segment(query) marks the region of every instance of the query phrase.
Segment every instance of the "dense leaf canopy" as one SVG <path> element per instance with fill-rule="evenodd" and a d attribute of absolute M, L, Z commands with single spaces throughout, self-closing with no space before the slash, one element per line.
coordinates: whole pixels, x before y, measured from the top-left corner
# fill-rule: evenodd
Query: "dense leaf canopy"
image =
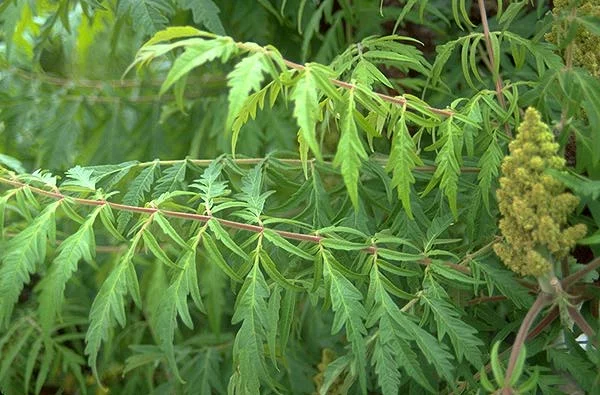
<path fill-rule="evenodd" d="M 0 4 L 0 392 L 4 394 L 45 393 L 269 394 L 360 394 L 594 391 L 600 380 L 598 281 L 600 230 L 600 83 L 598 76 L 600 5 L 598 0 L 547 1 L 197 0 L 6 0 Z M 520 200 L 534 189 L 527 170 L 562 194 L 569 210 L 547 209 L 558 201 L 544 194 L 543 204 Z M 522 153 L 543 151 L 543 147 L 520 148 L 512 142 L 536 140 L 550 143 L 555 167 Z M 494 253 L 507 241 L 528 250 L 506 264 Z M 568 241 L 540 243 L 541 235 L 561 235 L 553 224 L 577 230 Z M 521 256 L 541 256 L 544 274 L 509 268 L 524 267 Z M 535 234 L 526 225 L 524 207 L 537 215 Z M 503 182 L 501 211 L 495 196 L 502 176 Z M 501 217 L 514 219 L 510 226 L 497 226 Z M 550 224 L 539 213 L 553 211 Z"/>

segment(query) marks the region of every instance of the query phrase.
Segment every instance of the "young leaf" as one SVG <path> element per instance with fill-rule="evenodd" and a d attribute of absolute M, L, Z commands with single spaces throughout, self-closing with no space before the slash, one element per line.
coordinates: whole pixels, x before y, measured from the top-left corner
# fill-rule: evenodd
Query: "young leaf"
<path fill-rule="evenodd" d="M 444 133 L 440 142 L 443 145 L 436 158 L 436 163 L 437 167 L 433 175 L 431 180 L 421 195 L 424 196 L 431 191 L 439 180 L 440 186 L 448 199 L 451 211 L 455 218 L 458 216 L 457 200 L 458 186 L 458 180 L 460 173 L 460 169 L 462 145 L 462 134 L 452 121 L 452 116 L 444 122 L 441 128 Z"/>
<path fill-rule="evenodd" d="M 52 263 L 48 272 L 40 284 L 41 289 L 39 310 L 40 322 L 44 335 L 50 337 L 52 327 L 55 322 L 56 316 L 60 313 L 64 297 L 64 291 L 67 283 L 73 274 L 77 269 L 78 262 L 82 259 L 90 262 L 95 255 L 96 249 L 93 227 L 97 217 L 105 208 L 105 206 L 99 206 L 90 214 L 80 228 L 73 234 L 65 239 L 60 245 L 57 250 L 58 254 Z"/>
<path fill-rule="evenodd" d="M 297 121 L 300 128 L 300 134 L 303 140 L 318 159 L 322 159 L 320 149 L 316 137 L 316 124 L 320 117 L 319 98 L 317 87 L 317 82 L 314 78 L 311 71 L 310 66 L 307 66 L 296 83 L 292 96 L 294 103 L 294 109 L 293 113 Z"/>
<path fill-rule="evenodd" d="M 323 273 L 325 280 L 329 285 L 329 293 L 334 314 L 334 318 L 331 330 L 332 334 L 338 333 L 345 325 L 346 331 L 346 336 L 351 343 L 354 360 L 357 366 L 361 391 L 363 393 L 367 393 L 366 382 L 366 352 L 364 336 L 367 332 L 364 322 L 367 314 L 365 308 L 361 302 L 363 298 L 359 290 L 334 267 L 331 264 L 326 257 L 328 255 L 323 255 L 325 261 L 323 267 Z"/>
<path fill-rule="evenodd" d="M 160 95 L 164 94 L 172 85 L 185 75 L 195 68 L 200 66 L 219 57 L 225 62 L 231 53 L 236 50 L 235 44 L 228 38 L 220 38 L 211 40 L 194 40 L 193 44 L 186 47 L 184 53 L 175 60 L 171 68 L 160 89 Z"/>
<path fill-rule="evenodd" d="M 123 198 L 122 204 L 136 206 L 140 205 L 145 199 L 145 194 L 149 192 L 153 184 L 155 175 L 158 169 L 159 163 L 155 160 L 152 164 L 142 170 L 138 175 L 129 185 L 128 191 Z M 117 228 L 120 233 L 124 231 L 133 215 L 130 211 L 120 211 L 117 220 Z"/>
<path fill-rule="evenodd" d="M 45 208 L 30 225 L 5 244 L 1 253 L 0 280 L 0 328 L 5 327 L 10 321 L 14 307 L 24 286 L 30 280 L 30 275 L 37 270 L 37 266 L 45 260 L 47 238 L 54 234 L 56 209 L 61 205 L 61 201 L 56 201 Z"/>
<path fill-rule="evenodd" d="M 240 375 L 242 393 L 255 394 L 260 393 L 260 380 L 268 378 L 265 358 L 264 347 L 267 326 L 269 321 L 268 314 L 267 300 L 270 294 L 268 286 L 257 262 L 255 262 L 246 278 L 237 298 L 232 319 L 232 324 L 243 323 L 236 335 L 233 347 L 233 361 L 234 371 L 239 371 Z"/>
<path fill-rule="evenodd" d="M 240 111 L 251 92 L 255 92 L 260 90 L 262 81 L 264 80 L 264 72 L 269 66 L 265 58 L 265 54 L 261 52 L 256 52 L 237 63 L 233 71 L 229 73 L 227 77 L 228 81 L 227 84 L 230 88 L 228 98 L 229 106 L 228 115 L 226 121 L 226 130 L 230 130 L 235 119 L 240 117 Z M 237 136 L 233 136 L 232 141 L 232 152 L 235 152 L 235 143 L 237 140 Z"/>
<path fill-rule="evenodd" d="M 85 337 L 86 344 L 85 352 L 88 356 L 88 363 L 98 383 L 101 383 L 97 365 L 97 360 L 102 342 L 108 340 L 110 331 L 116 320 L 121 327 L 125 327 L 126 315 L 124 303 L 124 298 L 128 291 L 137 286 L 137 278 L 133 278 L 130 272 L 133 265 L 132 259 L 136 244 L 134 242 L 120 260 L 104 282 L 95 298 L 90 311 L 89 318 L 90 324 Z M 127 283 L 132 280 L 136 280 L 136 285 Z"/>
<path fill-rule="evenodd" d="M 416 152 L 416 146 L 409 133 L 404 116 L 404 111 L 395 127 L 389 159 L 385 170 L 392 173 L 392 186 L 397 187 L 398 195 L 407 214 L 412 220 L 413 216 L 410 201 L 410 195 L 412 186 L 415 182 L 415 178 L 412 172 L 415 167 L 424 165 L 422 161 Z"/>
<path fill-rule="evenodd" d="M 166 354 L 168 363 L 171 370 L 182 383 L 183 381 L 178 369 L 175 356 L 174 345 L 174 340 L 175 330 L 177 326 L 177 315 L 179 315 L 184 323 L 188 328 L 193 329 L 194 325 L 188 309 L 188 295 L 191 295 L 196 305 L 199 310 L 205 312 L 205 308 L 200 293 L 196 265 L 196 249 L 205 232 L 207 226 L 203 226 L 195 237 L 194 236 L 185 252 L 177 262 L 177 269 L 171 282 L 159 306 L 156 324 L 156 332 L 161 348 Z"/>
<path fill-rule="evenodd" d="M 361 160 L 366 160 L 368 156 L 358 135 L 356 124 L 354 120 L 353 114 L 355 107 L 353 89 L 347 94 L 347 101 L 344 107 L 340 124 L 341 136 L 333 162 L 334 166 L 341 167 L 341 173 L 349 195 L 349 196 L 356 211 L 358 208 L 358 194 L 359 172 L 361 165 Z"/>
<path fill-rule="evenodd" d="M 219 17 L 220 10 L 216 4 L 211 0 L 178 0 L 180 7 L 184 9 L 188 9 L 192 11 L 193 19 L 195 23 L 205 26 L 210 31 L 219 35 L 225 35 L 225 30 Z"/>
<path fill-rule="evenodd" d="M 489 198 L 492 182 L 497 177 L 499 168 L 503 157 L 503 153 L 498 143 L 496 135 L 494 135 L 491 139 L 489 144 L 486 150 L 479 160 L 478 166 L 480 167 L 480 171 L 478 174 L 479 187 L 481 188 L 481 193 L 482 199 L 487 210 L 489 211 L 490 207 Z"/>
<path fill-rule="evenodd" d="M 473 366 L 479 368 L 482 364 L 482 354 L 480 348 L 484 343 L 476 336 L 477 330 L 464 322 L 461 318 L 460 312 L 445 298 L 433 296 L 426 290 L 421 299 L 422 304 L 427 306 L 433 313 L 437 325 L 438 337 L 441 340 L 447 333 L 460 361 L 464 356 Z M 432 284 L 433 280 L 428 282 Z"/>
<path fill-rule="evenodd" d="M 157 198 L 164 193 L 173 192 L 173 191 L 182 189 L 182 184 L 185 179 L 187 164 L 187 160 L 184 160 L 171 166 L 165 170 L 162 176 L 156 181 L 156 185 L 152 195 L 155 200 Z"/>
<path fill-rule="evenodd" d="M 66 173 L 67 180 L 62 183 L 61 187 L 68 187 L 67 190 L 71 190 L 85 192 L 94 191 L 96 188 L 95 183 L 96 185 L 97 178 L 92 176 L 93 172 L 91 169 L 87 169 L 80 166 L 76 166 L 76 167 L 69 169 Z"/>

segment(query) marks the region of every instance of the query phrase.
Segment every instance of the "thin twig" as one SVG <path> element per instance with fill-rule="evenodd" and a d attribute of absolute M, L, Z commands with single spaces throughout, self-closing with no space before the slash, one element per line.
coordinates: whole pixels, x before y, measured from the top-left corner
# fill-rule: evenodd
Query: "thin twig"
<path fill-rule="evenodd" d="M 403 106 L 407 104 L 407 99 L 402 96 L 392 96 L 376 92 L 373 92 L 383 100 L 397 105 Z M 453 115 L 454 111 L 447 109 L 441 109 L 428 106 L 425 108 L 436 114 L 448 117 Z M 346 82 L 332 78 L 331 81 L 334 85 L 347 89 L 351 90 L 356 88 L 356 85 Z M 293 69 L 300 70 L 305 70 L 306 66 L 284 59 L 284 63 L 289 67 Z"/>
<path fill-rule="evenodd" d="M 591 342 L 597 347 L 598 345 L 596 339 L 596 335 L 594 330 L 585 319 L 581 314 L 578 309 L 572 306 L 567 306 L 567 310 L 569 315 L 577 325 L 585 334 L 590 342 Z"/>
<path fill-rule="evenodd" d="M 207 222 L 211 220 L 217 221 L 224 226 L 229 228 L 248 231 L 256 233 L 262 233 L 267 230 L 272 231 L 287 239 L 318 244 L 322 242 L 326 238 L 322 236 L 299 233 L 268 228 L 264 226 L 248 224 L 219 218 L 214 216 L 160 209 L 152 207 L 141 207 L 122 204 L 107 201 L 72 197 L 58 192 L 53 192 L 31 186 L 21 182 L 0 177 L 0 183 L 14 186 L 20 188 L 28 187 L 31 192 L 58 200 L 68 199 L 72 202 L 82 205 L 93 206 L 100 206 L 107 205 L 116 210 L 153 215 L 159 212 L 165 216 L 170 217 L 202 222 Z M 470 269 L 450 262 L 443 262 L 446 266 L 466 274 L 470 274 Z M 428 258 L 423 258 L 414 262 L 427 267 L 432 261 Z M 369 254 L 375 253 L 377 248 L 373 245 L 363 249 L 362 251 Z"/>
<path fill-rule="evenodd" d="M 555 307 L 550 310 L 542 320 L 531 330 L 526 339 L 527 340 L 531 340 L 538 336 L 539 334 L 555 320 L 559 317 L 559 307 Z"/>
<path fill-rule="evenodd" d="M 514 369 L 520 352 L 528 334 L 529 330 L 536 318 L 545 306 L 549 303 L 552 298 L 550 294 L 540 292 L 534 303 L 529 310 L 522 322 L 513 344 L 506 372 L 503 393 L 510 394 L 512 390 L 509 386 Z"/>
<path fill-rule="evenodd" d="M 600 265 L 600 256 L 585 265 L 585 267 L 578 271 L 568 276 L 561 281 L 561 285 L 564 290 L 568 289 L 578 281 L 586 275 L 592 271 L 596 270 Z"/>
<path fill-rule="evenodd" d="M 488 296 L 476 298 L 470 300 L 465 303 L 468 305 L 475 305 L 483 303 L 492 302 L 502 301 L 507 300 L 507 297 L 503 295 L 496 295 L 494 296 Z"/>
<path fill-rule="evenodd" d="M 488 23 L 484 0 L 478 0 L 478 4 L 480 11 L 481 20 L 490 64 L 492 68 L 491 71 L 495 78 L 495 89 L 498 100 L 503 110 L 506 110 L 506 103 L 503 93 L 503 83 L 499 73 L 495 74 L 496 62 L 500 60 L 495 58 L 493 48 L 490 37 L 489 25 Z M 509 124 L 504 123 L 506 135 L 512 138 L 512 133 Z"/>
<path fill-rule="evenodd" d="M 157 163 L 161 165 L 174 165 L 179 164 L 185 161 L 189 162 L 201 167 L 208 167 L 215 159 L 183 159 L 181 160 L 166 160 L 142 162 L 136 165 L 138 167 L 146 167 L 151 166 Z M 255 165 L 264 162 L 266 158 L 227 158 L 238 165 Z M 302 166 L 302 160 L 298 159 L 275 158 L 279 162 L 293 166 Z M 432 173 L 436 171 L 437 167 L 435 166 L 418 166 L 413 169 L 413 171 L 425 173 Z M 473 167 L 465 166 L 460 168 L 461 173 L 477 173 L 481 170 L 477 167 Z M 387 159 L 381 158 L 371 158 L 372 161 L 380 163 L 383 167 L 387 165 Z M 333 161 L 319 161 L 318 164 L 332 165 Z M 309 163 L 313 163 L 317 160 L 313 158 L 308 160 Z"/>

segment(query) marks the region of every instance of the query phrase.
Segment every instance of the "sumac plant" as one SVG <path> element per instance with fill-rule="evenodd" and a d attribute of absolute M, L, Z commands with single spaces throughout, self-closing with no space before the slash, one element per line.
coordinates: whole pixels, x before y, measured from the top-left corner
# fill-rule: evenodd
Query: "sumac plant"
<path fill-rule="evenodd" d="M 0 386 L 1 394 L 246 394 L 595 393 L 600 387 L 599 316 L 600 218 L 600 2 L 596 0 L 529 1 L 219 0 L 6 0 L 0 3 Z"/>

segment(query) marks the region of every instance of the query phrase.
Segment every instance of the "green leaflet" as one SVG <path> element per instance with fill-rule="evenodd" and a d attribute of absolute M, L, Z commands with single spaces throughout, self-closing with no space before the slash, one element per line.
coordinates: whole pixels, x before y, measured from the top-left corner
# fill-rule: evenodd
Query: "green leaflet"
<path fill-rule="evenodd" d="M 402 314 L 398 306 L 386 291 L 382 276 L 379 272 L 377 266 L 373 265 L 370 274 L 370 280 L 366 304 L 369 310 L 367 322 L 367 327 L 373 327 L 378 323 L 378 332 L 372 359 L 378 379 L 384 394 L 394 394 L 399 392 L 400 375 L 397 367 L 402 367 L 414 381 L 433 394 L 436 392 L 433 388 L 418 360 L 416 355 L 407 342 L 408 340 L 403 329 L 398 327 L 398 322 L 393 318 Z"/>
<path fill-rule="evenodd" d="M 224 259 L 221 253 L 216 245 L 210 236 L 206 235 L 202 240 L 203 246 L 206 254 L 209 259 L 211 264 L 213 263 L 219 266 L 220 269 L 232 279 L 238 282 L 242 282 L 243 280 L 228 264 Z"/>
<path fill-rule="evenodd" d="M 327 255 L 323 255 L 324 260 L 323 271 L 324 279 L 329 285 L 329 293 L 334 316 L 331 332 L 333 334 L 338 333 L 345 325 L 346 331 L 346 335 L 351 343 L 353 356 L 357 367 L 361 391 L 363 393 L 367 393 L 366 382 L 366 351 L 364 337 L 367 333 L 364 321 L 367 315 L 365 308 L 361 302 L 363 298 L 359 290 L 355 288 L 353 284 L 332 266 L 328 260 Z"/>
<path fill-rule="evenodd" d="M 163 232 L 168 236 L 178 245 L 182 248 L 186 250 L 193 250 L 193 248 L 189 246 L 177 232 L 170 223 L 161 212 L 156 212 L 153 216 L 153 222 L 157 223 Z"/>
<path fill-rule="evenodd" d="M 336 166 L 340 167 L 344 182 L 348 191 L 349 196 L 355 209 L 358 209 L 358 194 L 359 172 L 362 160 L 366 160 L 368 156 L 358 135 L 356 124 L 354 120 L 353 113 L 355 107 L 354 98 L 354 92 L 352 89 L 347 96 L 347 101 L 343 109 L 340 127 L 341 131 L 341 136 L 333 163 Z"/>
<path fill-rule="evenodd" d="M 188 296 L 190 294 L 197 308 L 202 312 L 206 311 L 199 291 L 196 263 L 196 249 L 200 241 L 205 236 L 206 224 L 198 232 L 190 242 L 189 247 L 177 262 L 176 269 L 169 286 L 164 297 L 159 305 L 156 326 L 156 333 L 158 337 L 161 348 L 166 354 L 168 363 L 171 370 L 182 383 L 183 381 L 179 371 L 175 357 L 174 344 L 174 337 L 177 324 L 177 316 L 179 315 L 184 323 L 188 328 L 193 329 L 194 325 L 188 309 Z"/>
<path fill-rule="evenodd" d="M 191 9 L 193 17 L 195 23 L 204 25 L 209 31 L 219 35 L 225 35 L 225 30 L 219 17 L 220 10 L 216 4 L 211 0 L 176 0 L 182 9 Z"/>
<path fill-rule="evenodd" d="M 410 201 L 411 188 L 415 182 L 415 178 L 411 171 L 417 166 L 422 166 L 423 162 L 416 153 L 416 146 L 408 131 L 403 113 L 395 127 L 389 159 L 385 170 L 392 173 L 392 186 L 397 187 L 398 195 L 408 216 L 412 219 L 413 217 Z"/>
<path fill-rule="evenodd" d="M 187 159 L 186 159 L 169 167 L 165 170 L 160 178 L 156 181 L 156 185 L 152 194 L 153 199 L 157 198 L 164 193 L 172 192 L 176 190 L 182 190 L 182 184 L 185 179 L 186 172 L 187 166 Z"/>
<path fill-rule="evenodd" d="M 438 339 L 442 340 L 445 335 L 448 334 L 459 359 L 466 358 L 471 365 L 477 368 L 482 365 L 482 353 L 480 349 L 484 343 L 476 336 L 477 330 L 464 322 L 461 318 L 461 313 L 444 296 L 440 297 L 433 295 L 427 291 L 431 288 L 426 288 L 425 292 L 420 300 L 422 304 L 432 311 L 437 327 Z M 430 287 L 436 287 L 441 288 L 439 285 L 435 284 L 433 280 L 426 281 Z"/>
<path fill-rule="evenodd" d="M 428 361 L 435 367 L 437 371 L 445 380 L 452 381 L 454 377 L 454 372 L 453 357 L 448 351 L 445 345 L 437 342 L 435 338 L 427 331 L 416 324 L 409 318 L 405 316 L 405 313 L 401 313 L 393 317 L 393 318 L 411 340 L 414 340 L 421 351 Z"/>
<path fill-rule="evenodd" d="M 316 124 L 321 117 L 321 111 L 319 107 L 319 97 L 317 89 L 317 83 L 312 75 L 311 66 L 307 66 L 297 82 L 293 91 L 291 97 L 294 102 L 294 109 L 293 114 L 300 128 L 299 136 L 301 136 L 303 141 L 318 159 L 322 159 L 320 150 L 316 136 Z"/>
<path fill-rule="evenodd" d="M 266 60 L 265 54 L 261 52 L 256 52 L 237 63 L 233 71 L 229 73 L 227 77 L 228 81 L 227 84 L 230 88 L 228 98 L 229 108 L 226 123 L 226 130 L 230 130 L 235 119 L 241 116 L 240 111 L 251 92 L 259 91 L 264 77 L 263 72 L 269 68 L 269 64 Z M 232 137 L 232 152 L 235 152 L 237 137 L 237 132 Z"/>
<path fill-rule="evenodd" d="M 62 201 L 56 201 L 47 206 L 35 219 L 29 226 L 5 244 L 1 257 L 0 276 L 0 328 L 6 327 L 10 321 L 15 304 L 23 287 L 30 280 L 30 274 L 36 272 L 38 266 L 45 259 L 47 239 L 52 238 L 55 232 L 55 213 Z"/>
<path fill-rule="evenodd" d="M 255 394 L 260 394 L 260 379 L 268 380 L 264 349 L 264 344 L 266 340 L 266 332 L 269 321 L 267 303 L 270 294 L 269 288 L 256 260 L 247 276 L 237 298 L 231 324 L 243 323 L 236 335 L 233 347 L 233 353 L 234 371 L 238 370 L 240 375 L 240 385 L 242 393 Z"/>
<path fill-rule="evenodd" d="M 443 144 L 435 159 L 437 167 L 429 183 L 421 195 L 424 196 L 431 191 L 439 181 L 440 186 L 447 198 L 451 211 L 455 218 L 458 216 L 457 198 L 458 188 L 458 180 L 460 173 L 460 167 L 462 160 L 461 156 L 462 146 L 462 134 L 456 125 L 454 125 L 452 117 L 449 117 L 440 128 L 443 133 L 442 138 L 439 142 Z"/>
<path fill-rule="evenodd" d="M 188 371 L 186 377 L 188 384 L 185 388 L 186 394 L 190 395 L 220 393 L 225 393 L 226 390 L 220 379 L 223 373 L 220 368 L 220 364 L 222 357 L 218 350 L 212 348 L 208 348 L 198 355 Z"/>
<path fill-rule="evenodd" d="M 96 252 L 96 247 L 93 226 L 97 218 L 101 211 L 111 209 L 106 205 L 98 207 L 91 212 L 85 221 L 77 231 L 62 242 L 58 249 L 58 254 L 52 263 L 48 272 L 40 285 L 41 292 L 39 309 L 40 323 L 43 330 L 43 335 L 49 337 L 57 315 L 60 313 L 64 297 L 64 291 L 67 283 L 73 274 L 77 269 L 78 262 L 82 259 L 90 263 Z"/>
<path fill-rule="evenodd" d="M 216 239 L 220 241 L 231 251 L 240 257 L 244 260 L 248 260 L 248 255 L 239 247 L 231 237 L 227 231 L 221 225 L 218 220 L 212 219 L 207 222 L 210 229 L 213 233 Z"/>
<path fill-rule="evenodd" d="M 152 34 L 165 27 L 169 21 L 168 16 L 172 15 L 175 11 L 172 4 L 169 0 L 123 0 L 118 3 L 117 15 L 121 15 L 125 12 L 129 12 L 131 19 L 135 22 L 137 27 L 147 34 Z"/>
<path fill-rule="evenodd" d="M 142 232 L 142 238 L 144 242 L 144 246 L 151 251 L 153 255 L 166 265 L 172 268 L 179 268 L 169 257 L 163 250 L 154 236 L 149 230 L 145 229 Z"/>
<path fill-rule="evenodd" d="M 259 254 L 261 264 L 263 268 L 267 273 L 271 279 L 272 279 L 279 285 L 284 288 L 299 291 L 303 289 L 295 285 L 289 280 L 282 275 L 274 261 L 270 257 L 264 250 L 261 250 Z"/>
<path fill-rule="evenodd" d="M 193 44 L 185 47 L 185 52 L 176 59 L 161 87 L 160 94 L 164 94 L 172 85 L 185 75 L 195 68 L 215 59 L 220 56 L 222 61 L 226 61 L 229 56 L 236 48 L 234 44 L 228 39 L 221 38 L 212 40 L 195 40 Z"/>
<path fill-rule="evenodd" d="M 91 308 L 89 316 L 90 324 L 85 337 L 86 344 L 85 352 L 88 356 L 88 362 L 98 383 L 101 383 L 97 365 L 97 361 L 98 355 L 102 341 L 108 341 L 110 331 L 116 320 L 121 327 L 125 327 L 126 315 L 124 301 L 125 294 L 138 287 L 137 280 L 134 273 L 130 272 L 133 268 L 132 258 L 136 243 L 135 241 L 128 251 L 119 261 L 108 277 L 104 282 L 95 298 Z M 135 284 L 131 284 L 130 281 L 135 281 Z"/>
<path fill-rule="evenodd" d="M 163 42 L 178 39 L 205 35 L 206 36 L 209 34 L 190 26 L 170 26 L 154 34 L 149 40 L 145 42 L 142 48 L 154 45 Z M 209 36 L 214 37 L 214 34 Z"/>
<path fill-rule="evenodd" d="M 312 261 L 315 258 L 287 240 L 277 233 L 271 230 L 265 230 L 263 233 L 267 240 L 279 247 L 290 253 L 300 257 L 306 260 Z"/>
<path fill-rule="evenodd" d="M 136 206 L 140 205 L 141 203 L 145 201 L 145 196 L 151 189 L 155 175 L 159 167 L 158 161 L 154 161 L 152 164 L 142 170 L 130 184 L 127 192 L 123 198 L 122 204 Z M 120 233 L 124 231 L 133 215 L 130 211 L 121 211 L 117 218 L 117 229 Z"/>
<path fill-rule="evenodd" d="M 489 197 L 493 179 L 494 181 L 498 175 L 500 164 L 504 155 L 498 143 L 496 135 L 493 135 L 487 149 L 481 157 L 478 164 L 481 170 L 478 175 L 479 186 L 481 189 L 481 194 L 484 205 L 489 212 L 490 207 Z"/>
<path fill-rule="evenodd" d="M 504 295 L 512 301 L 517 308 L 523 309 L 529 307 L 533 302 L 533 297 L 529 294 L 529 290 L 517 281 L 515 274 L 488 257 L 485 259 L 475 259 L 470 262 L 471 267 L 484 273 L 488 284 L 488 291 L 489 295 L 493 295 L 494 288 L 496 288 Z"/>

